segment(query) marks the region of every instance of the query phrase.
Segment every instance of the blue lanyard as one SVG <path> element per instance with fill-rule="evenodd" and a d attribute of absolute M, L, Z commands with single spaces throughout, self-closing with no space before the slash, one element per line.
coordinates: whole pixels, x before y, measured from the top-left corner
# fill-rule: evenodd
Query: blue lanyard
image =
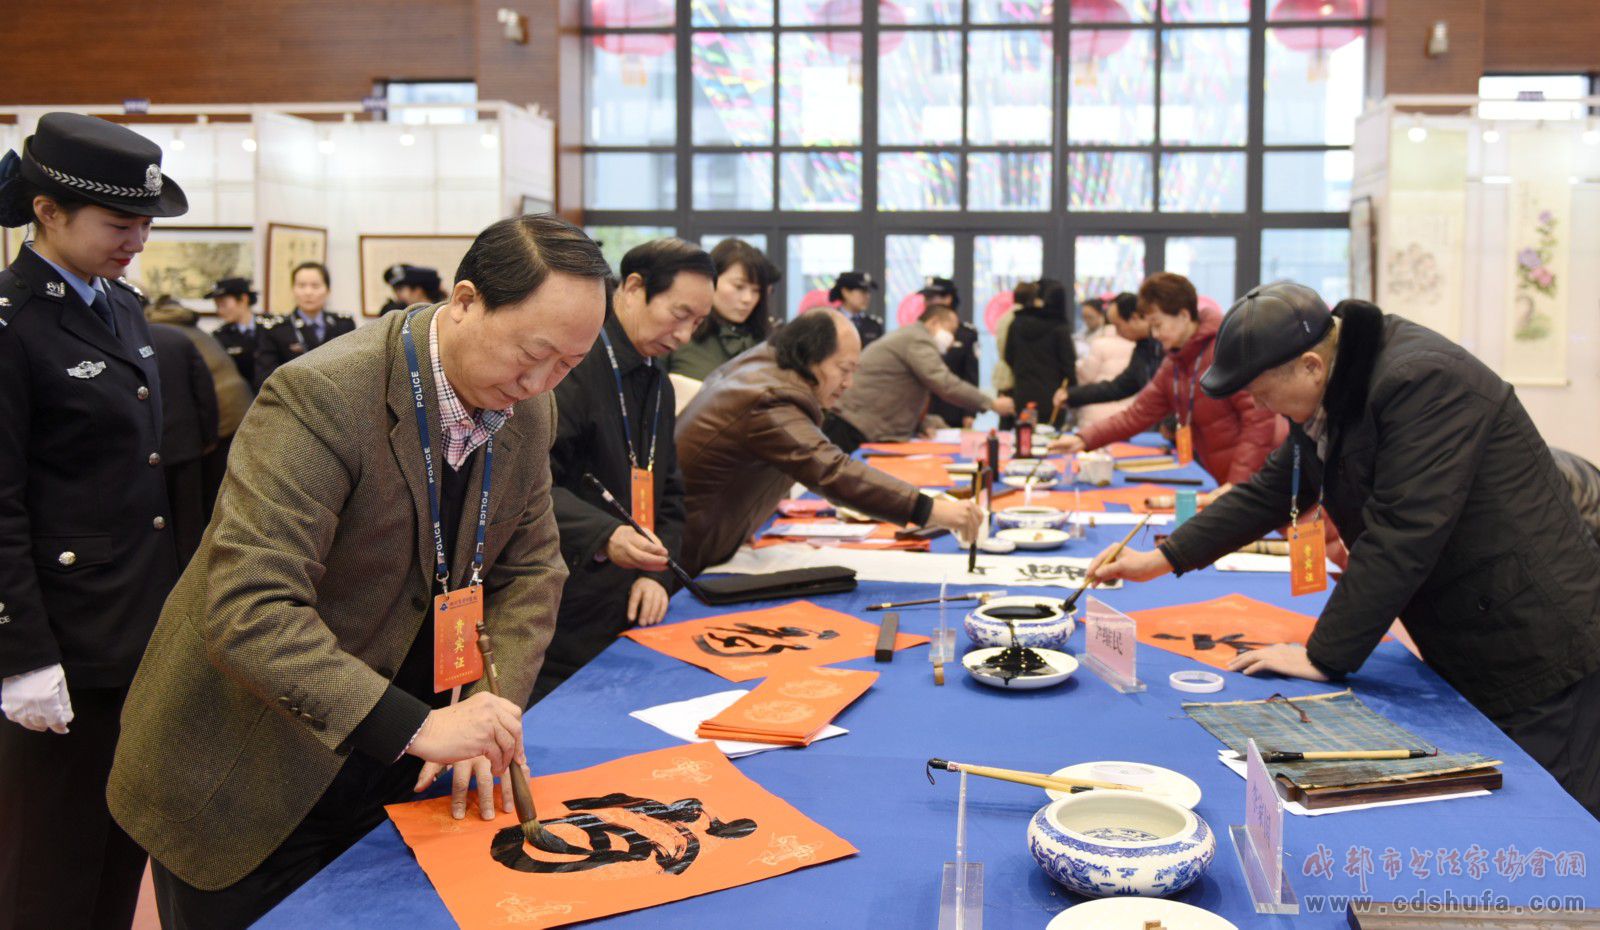
<path fill-rule="evenodd" d="M 1191 371 L 1191 378 L 1189 382 L 1189 402 L 1187 419 L 1180 418 L 1180 425 L 1186 426 L 1192 424 L 1195 401 L 1195 386 L 1199 376 L 1198 371 L 1203 354 L 1197 356 Z M 1181 413 L 1176 358 L 1174 360 L 1173 406 L 1175 415 Z"/>
<path fill-rule="evenodd" d="M 401 330 L 407 358 L 425 467 L 436 557 L 436 579 L 444 590 L 448 591 L 449 567 L 443 543 L 441 511 L 429 429 L 427 422 L 427 411 L 422 385 L 419 362 L 410 327 L 410 323 L 416 311 L 406 317 Z M 493 442 L 492 434 L 486 442 L 482 484 L 482 492 L 476 532 L 475 548 L 469 585 L 481 583 L 490 490 Z"/>
<path fill-rule="evenodd" d="M 626 398 L 618 364 L 608 333 L 602 328 L 600 335 L 608 355 L 618 395 L 631 468 L 639 468 L 639 461 L 633 445 L 633 436 Z M 656 442 L 659 429 L 662 390 L 659 385 L 659 372 L 655 390 L 655 404 L 649 442 L 648 461 L 645 469 L 652 472 L 656 451 Z"/>
<path fill-rule="evenodd" d="M 1301 482 L 1301 459 L 1302 453 L 1298 437 L 1291 435 L 1290 440 L 1293 450 L 1293 467 L 1291 483 L 1291 499 L 1290 522 L 1291 526 L 1298 522 L 1299 510 L 1298 501 Z M 1319 489 L 1317 505 L 1320 508 L 1323 497 L 1323 489 Z"/>

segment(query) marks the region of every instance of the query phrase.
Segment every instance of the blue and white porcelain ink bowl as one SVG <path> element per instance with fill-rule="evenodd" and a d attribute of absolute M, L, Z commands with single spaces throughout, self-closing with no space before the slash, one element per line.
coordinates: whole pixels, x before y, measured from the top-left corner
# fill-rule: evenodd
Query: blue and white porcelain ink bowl
<path fill-rule="evenodd" d="M 1014 625 L 1016 632 L 1016 645 L 1025 648 L 1040 648 L 1064 651 L 1075 626 L 1074 617 L 1063 612 L 1060 598 L 1034 596 L 1010 596 L 990 599 L 967 615 L 963 623 L 968 636 L 978 647 L 1007 647 L 1012 645 L 1012 635 L 1007 621 Z"/>
<path fill-rule="evenodd" d="M 998 529 L 1061 529 L 1068 523 L 1069 514 L 1057 508 L 1037 505 L 1022 505 L 1002 509 L 994 513 L 995 524 Z"/>
<path fill-rule="evenodd" d="M 1171 801 L 1126 791 L 1094 790 L 1064 797 L 1037 812 L 1028 826 L 1029 851 L 1049 876 L 1075 892 L 1091 897 L 1131 896 L 1162 897 L 1174 894 L 1194 883 L 1210 864 L 1215 851 L 1215 836 L 1203 818 Z"/>

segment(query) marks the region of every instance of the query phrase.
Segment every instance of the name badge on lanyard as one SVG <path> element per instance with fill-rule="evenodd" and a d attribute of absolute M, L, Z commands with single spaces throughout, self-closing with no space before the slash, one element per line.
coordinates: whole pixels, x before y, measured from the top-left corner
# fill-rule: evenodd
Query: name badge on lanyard
<path fill-rule="evenodd" d="M 619 367 L 608 333 L 602 328 L 601 337 L 609 358 L 617 390 L 630 466 L 630 513 L 638 523 L 651 533 L 655 534 L 655 502 L 653 469 L 659 425 L 662 391 L 658 378 L 655 390 L 655 401 L 646 464 L 641 468 L 633 443 L 633 433 Z"/>
<path fill-rule="evenodd" d="M 1324 591 L 1327 587 L 1325 530 L 1320 498 L 1316 508 L 1316 516 L 1303 522 L 1299 521 L 1298 496 L 1300 481 L 1301 453 L 1299 442 L 1293 440 L 1294 456 L 1294 470 L 1292 482 L 1290 525 L 1287 532 L 1291 562 L 1291 595 L 1295 596 Z"/>
<path fill-rule="evenodd" d="M 1198 378 L 1199 358 L 1197 358 L 1194 368 L 1191 372 L 1188 412 L 1187 419 L 1181 418 L 1175 434 L 1176 458 L 1178 466 L 1187 466 L 1194 462 L 1192 425 L 1194 415 L 1195 395 L 1195 385 Z M 1174 412 L 1179 414 L 1179 390 L 1176 382 L 1178 370 L 1174 364 Z"/>
<path fill-rule="evenodd" d="M 477 647 L 477 628 L 484 616 L 484 594 L 481 580 L 492 472 L 493 438 L 486 441 L 474 556 L 467 586 L 449 591 L 450 573 L 443 540 L 441 508 L 419 363 L 410 327 L 413 312 L 402 326 L 402 336 L 408 362 L 425 468 L 436 561 L 435 578 L 442 592 L 434 597 L 433 624 L 434 660 L 434 693 L 477 681 L 483 674 L 482 654 Z"/>

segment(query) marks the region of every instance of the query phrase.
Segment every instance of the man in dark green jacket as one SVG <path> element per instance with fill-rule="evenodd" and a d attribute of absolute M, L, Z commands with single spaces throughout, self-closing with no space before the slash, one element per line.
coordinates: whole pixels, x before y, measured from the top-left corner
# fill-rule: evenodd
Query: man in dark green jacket
<path fill-rule="evenodd" d="M 1219 332 L 1215 360 L 1200 384 L 1213 397 L 1248 389 L 1255 400 L 1294 422 L 1290 438 L 1254 477 L 1184 524 L 1155 552 L 1125 552 L 1096 569 L 1098 577 L 1138 580 L 1195 570 L 1286 523 L 1298 457 L 1300 465 L 1298 512 L 1312 516 L 1320 500 L 1349 549 L 1349 566 L 1325 607 L 1306 646 L 1279 644 L 1239 655 L 1231 667 L 1324 681 L 1356 673 L 1398 615 L 1425 661 L 1552 773 L 1591 813 L 1600 813 L 1600 548 L 1585 527 L 1546 445 L 1510 386 L 1459 345 L 1363 301 L 1346 300 L 1331 313 L 1312 290 L 1283 281 L 1252 290 L 1235 305 Z"/>

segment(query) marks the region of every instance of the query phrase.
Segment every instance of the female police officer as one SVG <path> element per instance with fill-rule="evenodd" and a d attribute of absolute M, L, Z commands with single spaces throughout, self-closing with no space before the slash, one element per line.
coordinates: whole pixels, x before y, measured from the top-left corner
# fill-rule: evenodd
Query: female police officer
<path fill-rule="evenodd" d="M 148 237 L 152 218 L 186 213 L 186 195 L 160 172 L 161 149 L 125 127 L 75 113 L 45 115 L 18 155 L 9 151 L 0 163 L 0 226 L 33 225 L 35 237 L 0 275 L 0 709 L 0 927 L 123 927 L 130 925 L 146 856 L 108 816 L 105 793 L 124 696 L 178 570 L 160 456 L 161 398 L 153 348 L 134 288 L 119 277 Z"/>

